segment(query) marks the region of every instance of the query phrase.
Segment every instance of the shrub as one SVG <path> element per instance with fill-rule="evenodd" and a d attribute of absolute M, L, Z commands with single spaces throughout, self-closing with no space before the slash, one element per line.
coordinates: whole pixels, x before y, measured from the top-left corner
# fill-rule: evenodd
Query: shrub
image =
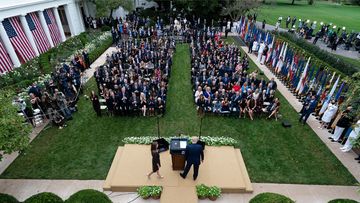
<path fill-rule="evenodd" d="M 109 31 L 112 29 L 108 26 L 106 25 L 101 27 L 101 31 L 106 32 L 104 31 Z"/>
<path fill-rule="evenodd" d="M 65 203 L 112 203 L 112 202 L 108 197 L 108 196 L 103 193 L 102 192 L 90 189 L 85 189 L 87 190 L 82 190 L 70 196 L 69 199 L 66 200 Z"/>
<path fill-rule="evenodd" d="M 44 192 L 32 196 L 28 198 L 28 199 L 23 202 L 25 203 L 63 203 L 63 201 L 60 197 L 53 193 L 45 192 Z"/>
<path fill-rule="evenodd" d="M 349 199 L 335 199 L 328 202 L 329 203 L 357 203 L 357 201 Z"/>
<path fill-rule="evenodd" d="M 10 195 L 6 194 L 0 193 L 0 202 L 3 203 L 18 203 L 19 201 L 14 197 Z"/>
<path fill-rule="evenodd" d="M 215 186 L 210 186 L 212 187 L 209 187 L 208 193 L 208 197 L 213 197 L 217 198 L 221 196 L 221 189 L 219 187 Z"/>
<path fill-rule="evenodd" d="M 207 198 L 208 194 L 209 187 L 203 184 L 199 184 L 201 185 L 196 185 L 196 192 L 198 197 L 201 198 Z"/>
<path fill-rule="evenodd" d="M 255 196 L 255 197 L 251 199 L 249 203 L 295 203 L 294 201 L 287 197 L 279 194 L 273 193 L 262 193 Z"/>

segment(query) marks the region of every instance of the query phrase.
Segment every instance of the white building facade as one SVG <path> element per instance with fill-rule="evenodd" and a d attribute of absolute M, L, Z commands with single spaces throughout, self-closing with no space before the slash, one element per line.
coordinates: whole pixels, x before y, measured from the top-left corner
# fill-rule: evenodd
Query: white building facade
<path fill-rule="evenodd" d="M 9 32 L 8 19 L 16 19 L 20 26 L 16 27 L 18 30 L 22 30 L 24 41 L 26 41 L 26 39 L 37 57 L 40 52 L 39 46 L 37 46 L 35 42 L 39 43 L 39 38 L 35 39 L 35 35 L 31 31 L 31 27 L 27 18 L 28 18 L 31 13 L 32 18 L 37 18 L 38 25 L 35 23 L 42 32 L 44 37 L 49 42 L 51 47 L 57 46 L 54 43 L 54 29 L 57 33 L 56 37 L 58 42 L 62 42 L 66 40 L 66 36 L 75 36 L 85 31 L 84 17 L 90 15 L 86 3 L 78 0 L 17 0 L 0 0 L 0 42 L 6 55 L 1 55 L 2 58 L 7 55 L 11 62 L 14 68 L 20 66 L 23 61 L 19 55 L 20 49 L 15 46 L 13 41 L 11 41 L 11 37 L 13 37 Z M 52 21 L 55 28 L 49 26 L 49 21 Z"/>

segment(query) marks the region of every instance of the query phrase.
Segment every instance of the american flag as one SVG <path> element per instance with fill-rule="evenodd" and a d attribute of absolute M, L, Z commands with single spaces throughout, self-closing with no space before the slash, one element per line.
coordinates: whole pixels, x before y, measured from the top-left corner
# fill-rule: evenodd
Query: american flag
<path fill-rule="evenodd" d="M 0 42 L 0 73 L 3 73 L 8 72 L 12 70 L 13 65 L 5 49 L 2 44 L 2 42 Z"/>
<path fill-rule="evenodd" d="M 50 31 L 50 33 L 52 40 L 55 46 L 61 42 L 61 37 L 60 32 L 58 28 L 53 14 L 51 9 L 47 9 L 43 11 L 44 16 L 47 24 Z"/>
<path fill-rule="evenodd" d="M 49 42 L 43 29 L 36 13 L 31 13 L 26 15 L 26 19 L 30 30 L 31 30 L 33 36 L 37 47 L 39 52 L 42 53 L 46 52 L 50 47 L 51 47 Z"/>
<path fill-rule="evenodd" d="M 12 18 L 8 18 L 3 21 L 3 25 L 9 38 L 12 45 L 19 56 L 20 61 L 25 62 L 35 57 L 36 55 L 24 32 L 23 31 L 19 21 L 19 17 L 10 17 Z"/>

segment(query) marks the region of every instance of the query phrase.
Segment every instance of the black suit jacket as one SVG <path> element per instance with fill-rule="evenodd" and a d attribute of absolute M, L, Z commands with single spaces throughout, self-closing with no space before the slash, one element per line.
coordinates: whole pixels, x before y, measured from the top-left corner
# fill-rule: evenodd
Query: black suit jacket
<path fill-rule="evenodd" d="M 187 163 L 198 165 L 200 165 L 200 160 L 204 160 L 204 155 L 202 146 L 198 144 L 191 144 L 186 146 L 186 151 L 185 155 Z"/>

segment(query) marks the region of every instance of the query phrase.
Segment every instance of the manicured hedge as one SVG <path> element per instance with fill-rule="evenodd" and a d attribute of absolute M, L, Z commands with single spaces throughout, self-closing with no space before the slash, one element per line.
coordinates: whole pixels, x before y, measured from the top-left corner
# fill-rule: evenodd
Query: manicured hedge
<path fill-rule="evenodd" d="M 19 203 L 19 201 L 14 197 L 10 195 L 6 194 L 0 193 L 0 203 Z"/>
<path fill-rule="evenodd" d="M 95 190 L 89 189 L 85 189 L 87 190 L 83 190 L 79 191 L 71 196 L 64 202 L 67 203 L 112 203 L 112 201 L 103 193 Z"/>
<path fill-rule="evenodd" d="M 250 203 L 294 203 L 296 202 L 287 197 L 286 196 L 274 193 L 262 193 L 260 194 L 259 194 L 250 200 Z"/>
<path fill-rule="evenodd" d="M 44 193 L 41 193 L 34 195 L 25 200 L 24 203 L 62 203 L 64 202 L 60 197 L 53 193 L 46 192 L 42 192 Z"/>
<path fill-rule="evenodd" d="M 300 47 L 310 54 L 314 55 L 315 56 L 319 59 L 326 63 L 331 65 L 332 68 L 336 69 L 344 74 L 348 76 L 350 76 L 359 71 L 360 71 L 360 67 L 358 67 L 345 61 L 341 58 L 340 58 L 335 55 L 321 49 L 317 46 L 310 43 L 304 39 L 303 38 L 299 38 L 293 34 L 286 32 L 279 32 L 278 35 L 283 38 L 293 43 L 299 47 Z"/>
<path fill-rule="evenodd" d="M 335 199 L 328 202 L 329 203 L 359 203 L 357 201 L 349 199 Z"/>

